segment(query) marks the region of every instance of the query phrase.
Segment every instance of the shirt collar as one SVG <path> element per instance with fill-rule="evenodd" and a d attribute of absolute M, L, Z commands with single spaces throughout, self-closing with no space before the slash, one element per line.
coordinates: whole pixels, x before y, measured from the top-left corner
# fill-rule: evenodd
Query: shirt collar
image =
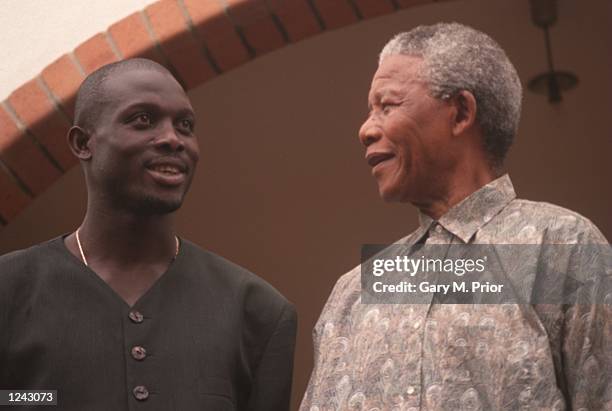
<path fill-rule="evenodd" d="M 513 200 L 517 197 L 508 173 L 492 181 L 471 194 L 463 200 L 454 206 L 436 222 L 450 232 L 461 239 L 464 243 L 468 243 L 474 234 L 483 226 L 487 223 Z M 419 211 L 419 221 L 420 225 L 419 230 L 422 230 L 423 234 L 428 231 L 435 222 L 432 218 Z"/>

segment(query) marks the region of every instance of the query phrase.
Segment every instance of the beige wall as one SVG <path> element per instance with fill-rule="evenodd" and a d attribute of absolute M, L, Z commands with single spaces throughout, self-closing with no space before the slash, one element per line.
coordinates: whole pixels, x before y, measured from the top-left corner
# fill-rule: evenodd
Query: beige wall
<path fill-rule="evenodd" d="M 121 18 L 143 8 L 156 0 L 1 0 L 0 5 L 0 38 L 2 57 L 0 61 L 0 100 L 4 100 L 12 91 L 39 73 L 43 68 L 68 51 L 73 49 L 89 37 L 103 30 Z"/>

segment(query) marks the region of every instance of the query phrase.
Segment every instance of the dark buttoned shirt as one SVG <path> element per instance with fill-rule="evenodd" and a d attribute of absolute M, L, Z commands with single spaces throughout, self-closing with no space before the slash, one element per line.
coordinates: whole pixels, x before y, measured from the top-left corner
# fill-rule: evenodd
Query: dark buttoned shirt
<path fill-rule="evenodd" d="M 153 410 L 161 411 L 222 410 L 284 411 L 289 408 L 296 321 L 295 308 L 272 287 L 248 271 L 185 240 L 181 241 L 180 252 L 169 268 L 133 307 L 128 306 L 109 286 L 66 249 L 62 237 L 48 242 L 0 257 L 0 389 L 58 389 L 58 409 L 69 411 L 90 411 Z"/>

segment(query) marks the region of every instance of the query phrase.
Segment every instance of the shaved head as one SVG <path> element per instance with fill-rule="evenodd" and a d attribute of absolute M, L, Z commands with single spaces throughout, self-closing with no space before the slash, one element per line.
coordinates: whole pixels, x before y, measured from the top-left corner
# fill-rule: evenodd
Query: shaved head
<path fill-rule="evenodd" d="M 160 64 L 148 59 L 140 58 L 134 58 L 113 63 L 103 66 L 87 76 L 79 88 L 77 95 L 74 118 L 74 125 L 82 128 L 90 132 L 95 130 L 101 111 L 101 106 L 111 101 L 111 96 L 107 95 L 104 85 L 105 81 L 113 75 L 136 69 L 140 69 L 153 70 L 173 77 L 170 71 Z"/>

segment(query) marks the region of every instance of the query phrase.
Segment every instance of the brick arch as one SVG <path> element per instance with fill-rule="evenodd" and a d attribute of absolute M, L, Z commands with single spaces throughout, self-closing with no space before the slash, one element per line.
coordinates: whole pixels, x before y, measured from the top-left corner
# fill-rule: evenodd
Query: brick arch
<path fill-rule="evenodd" d="M 440 0 L 160 0 L 142 10 L 127 16 L 109 27 L 105 32 L 96 34 L 43 69 L 41 73 L 15 90 L 0 106 L 0 226 L 6 225 L 36 197 L 52 184 L 76 163 L 65 142 L 66 133 L 71 124 L 76 91 L 84 77 L 102 65 L 125 58 L 139 56 L 151 58 L 169 67 L 186 88 L 190 89 L 266 53 L 323 32 L 420 4 L 431 3 Z"/>

